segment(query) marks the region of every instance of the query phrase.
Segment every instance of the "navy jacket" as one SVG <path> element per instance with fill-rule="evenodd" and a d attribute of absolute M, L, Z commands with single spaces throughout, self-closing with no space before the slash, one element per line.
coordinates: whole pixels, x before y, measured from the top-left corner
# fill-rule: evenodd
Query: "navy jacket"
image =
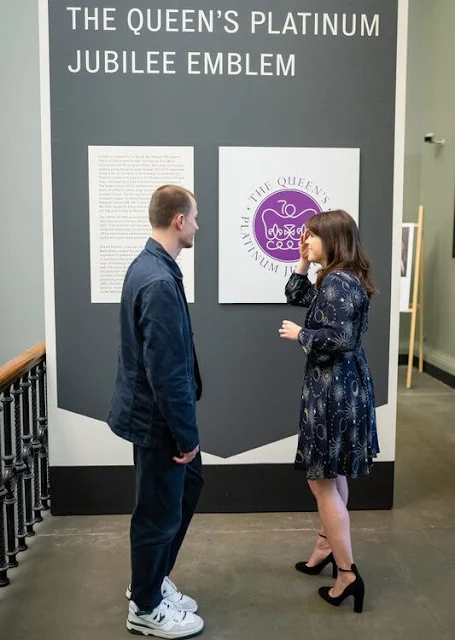
<path fill-rule="evenodd" d="M 144 249 L 130 266 L 125 277 L 121 299 L 120 318 L 121 341 L 119 351 L 117 378 L 107 422 L 115 434 L 140 446 L 157 448 L 174 441 L 177 451 L 190 452 L 200 443 L 196 418 L 196 399 L 200 398 L 201 384 L 193 343 L 193 332 L 180 269 L 175 261 L 158 242 L 150 238 Z"/>

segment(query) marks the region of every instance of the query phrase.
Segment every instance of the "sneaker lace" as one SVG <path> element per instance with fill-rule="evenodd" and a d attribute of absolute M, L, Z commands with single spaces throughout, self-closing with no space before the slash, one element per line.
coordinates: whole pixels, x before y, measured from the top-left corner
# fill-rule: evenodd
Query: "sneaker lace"
<path fill-rule="evenodd" d="M 163 600 L 158 608 L 151 618 L 156 622 L 161 622 L 165 619 L 168 620 L 172 620 L 179 624 L 185 616 L 185 612 L 178 609 L 171 603 Z"/>

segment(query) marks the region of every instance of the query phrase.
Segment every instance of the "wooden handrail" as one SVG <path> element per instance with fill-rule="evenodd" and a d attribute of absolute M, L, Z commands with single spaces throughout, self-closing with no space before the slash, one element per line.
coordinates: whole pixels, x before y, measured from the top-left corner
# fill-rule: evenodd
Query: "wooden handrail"
<path fill-rule="evenodd" d="M 46 353 L 46 348 L 45 341 L 42 341 L 22 353 L 4 364 L 0 366 L 0 391 L 7 387 L 20 377 L 29 371 L 35 366 L 44 360 Z"/>

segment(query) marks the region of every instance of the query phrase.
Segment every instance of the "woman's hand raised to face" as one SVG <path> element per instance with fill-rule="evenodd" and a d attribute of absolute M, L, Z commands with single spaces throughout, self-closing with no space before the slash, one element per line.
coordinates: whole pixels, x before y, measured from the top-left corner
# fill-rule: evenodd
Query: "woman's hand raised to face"
<path fill-rule="evenodd" d="M 308 253 L 309 250 L 306 241 L 310 234 L 307 229 L 304 234 L 300 237 L 299 244 L 300 261 L 296 269 L 296 273 L 301 274 L 306 274 L 309 268 Z"/>
<path fill-rule="evenodd" d="M 311 233 L 307 230 L 305 230 L 304 234 L 300 236 L 299 244 L 299 248 L 300 256 L 301 260 L 307 261 L 308 263 L 308 250 L 309 252 L 308 246 L 306 243 L 306 241 Z"/>

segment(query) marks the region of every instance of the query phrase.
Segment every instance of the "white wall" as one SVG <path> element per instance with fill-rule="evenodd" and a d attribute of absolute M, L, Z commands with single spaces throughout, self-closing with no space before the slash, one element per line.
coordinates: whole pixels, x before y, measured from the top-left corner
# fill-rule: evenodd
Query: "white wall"
<path fill-rule="evenodd" d="M 452 29 L 455 22 L 455 2 L 451 0 L 409 0 L 409 22 L 404 219 L 410 221 L 416 219 L 418 203 L 426 204 L 426 231 L 425 272 L 427 285 L 426 306 L 426 359 L 446 370 L 455 371 L 455 262 L 451 255 L 455 169 L 455 42 Z M 42 228 L 39 91 L 38 0 L 2 0 L 0 10 L 0 260 L 1 291 L 0 300 L 0 364 L 44 338 L 42 254 Z M 448 144 L 438 156 L 434 148 L 423 144 L 423 133 L 432 130 L 448 139 Z M 406 351 L 410 319 L 402 314 L 401 351 Z"/>
<path fill-rule="evenodd" d="M 38 17 L 38 0 L 2 0 L 0 4 L 0 259 L 0 365 L 44 338 L 44 314 L 42 228 L 39 74 Z"/>
<path fill-rule="evenodd" d="M 452 248 L 454 225 L 455 169 L 455 40 L 452 27 L 455 23 L 455 2 L 451 0 L 410 0 L 409 19 L 407 103 L 404 209 L 405 220 L 416 221 L 417 208 L 420 203 L 425 206 L 425 335 L 425 359 L 441 369 L 455 374 L 455 260 L 452 256 Z M 426 132 L 433 132 L 439 137 L 444 137 L 448 142 L 443 149 L 422 142 Z M 409 319 L 402 316 L 400 350 L 406 353 L 409 337 Z"/>

